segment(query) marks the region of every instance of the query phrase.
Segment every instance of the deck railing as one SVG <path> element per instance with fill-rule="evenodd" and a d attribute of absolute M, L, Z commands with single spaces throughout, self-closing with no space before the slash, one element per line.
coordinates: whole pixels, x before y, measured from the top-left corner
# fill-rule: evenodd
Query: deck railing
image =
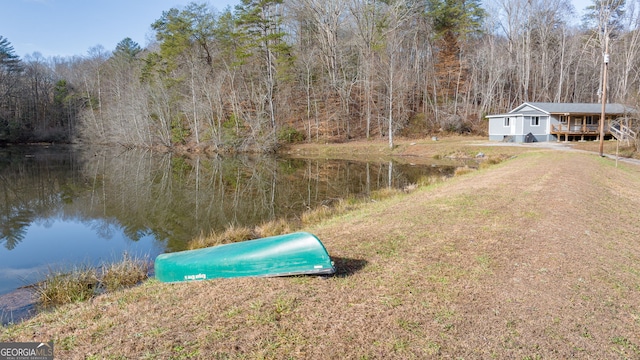
<path fill-rule="evenodd" d="M 551 133 L 576 134 L 598 134 L 599 130 L 598 124 L 584 124 L 586 125 L 578 124 L 574 124 L 570 125 L 566 124 L 551 124 Z M 605 133 L 610 133 L 610 125 L 605 123 Z"/>
<path fill-rule="evenodd" d="M 615 120 L 615 121 L 611 123 L 611 127 L 610 129 L 611 133 L 616 139 L 625 143 L 629 145 L 630 141 L 636 139 L 637 135 L 635 131 L 634 131 L 626 124 L 619 120 Z M 628 121 L 625 122 L 628 123 Z"/>

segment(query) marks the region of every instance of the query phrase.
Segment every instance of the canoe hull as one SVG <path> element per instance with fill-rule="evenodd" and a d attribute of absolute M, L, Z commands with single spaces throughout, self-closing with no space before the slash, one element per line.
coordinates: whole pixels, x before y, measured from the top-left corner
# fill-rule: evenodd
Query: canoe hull
<path fill-rule="evenodd" d="M 165 282 L 174 282 L 203 280 L 217 278 L 283 276 L 306 274 L 331 274 L 335 272 L 335 268 L 324 246 L 317 237 L 312 234 L 304 232 L 276 236 L 200 249 L 158 255 L 154 265 L 156 279 Z"/>

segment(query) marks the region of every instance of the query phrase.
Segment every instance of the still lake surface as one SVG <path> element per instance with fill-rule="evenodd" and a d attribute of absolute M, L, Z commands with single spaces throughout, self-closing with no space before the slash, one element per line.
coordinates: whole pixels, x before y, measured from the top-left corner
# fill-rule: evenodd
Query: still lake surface
<path fill-rule="evenodd" d="M 389 161 L 371 162 L 307 159 L 258 156 L 202 156 L 184 157 L 147 151 L 119 151 L 115 149 L 80 149 L 71 147 L 35 146 L 0 148 L 0 295 L 40 280 L 52 270 L 63 270 L 78 266 L 96 266 L 121 259 L 125 254 L 153 259 L 160 253 L 184 250 L 188 241 L 200 235 L 223 230 L 231 225 L 252 226 L 279 218 L 291 219 L 299 216 L 305 211 L 348 196 L 366 197 L 376 190 L 388 187 L 402 188 L 419 182 L 424 177 L 450 177 L 461 163 L 436 163 L 429 165 L 400 164 Z"/>

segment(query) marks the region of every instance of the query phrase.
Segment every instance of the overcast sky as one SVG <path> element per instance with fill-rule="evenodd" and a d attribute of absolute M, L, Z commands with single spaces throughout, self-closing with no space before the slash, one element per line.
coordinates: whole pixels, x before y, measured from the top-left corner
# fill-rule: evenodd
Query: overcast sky
<path fill-rule="evenodd" d="M 119 42 L 128 36 L 144 48 L 148 43 L 148 37 L 153 34 L 149 26 L 162 16 L 162 12 L 174 7 L 180 7 L 195 1 L 193 0 L 0 0 L 0 36 L 9 40 L 17 56 L 24 57 L 38 51 L 43 57 L 60 56 L 87 55 L 89 49 L 100 44 L 108 51 L 112 51 Z M 209 4 L 220 11 L 240 3 L 240 0 L 209 0 Z M 591 4 L 592 0 L 572 0 L 579 14 L 587 6 Z M 208 2 L 200 0 L 195 0 L 196 3 Z"/>

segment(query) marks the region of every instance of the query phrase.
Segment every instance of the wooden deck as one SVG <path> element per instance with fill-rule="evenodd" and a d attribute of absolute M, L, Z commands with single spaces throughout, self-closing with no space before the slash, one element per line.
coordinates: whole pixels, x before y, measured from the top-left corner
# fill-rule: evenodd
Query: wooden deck
<path fill-rule="evenodd" d="M 592 140 L 599 139 L 600 132 L 598 124 L 580 124 L 575 122 L 570 124 L 551 124 L 551 134 L 557 136 L 557 141 L 561 141 L 562 137 L 564 137 L 564 141 L 575 140 Z M 628 118 L 620 118 L 616 119 L 606 119 L 604 126 L 604 139 L 613 138 L 628 143 L 633 139 L 637 139 L 637 133 L 631 129 L 632 120 Z"/>
<path fill-rule="evenodd" d="M 557 141 L 561 141 L 564 137 L 564 141 L 575 140 L 592 140 L 599 139 L 600 134 L 599 125 L 597 124 L 580 124 L 573 123 L 569 124 L 563 124 L 551 125 L 551 134 L 557 136 Z M 605 139 L 612 137 L 611 128 L 612 121 L 607 118 L 604 128 L 604 135 Z"/>

